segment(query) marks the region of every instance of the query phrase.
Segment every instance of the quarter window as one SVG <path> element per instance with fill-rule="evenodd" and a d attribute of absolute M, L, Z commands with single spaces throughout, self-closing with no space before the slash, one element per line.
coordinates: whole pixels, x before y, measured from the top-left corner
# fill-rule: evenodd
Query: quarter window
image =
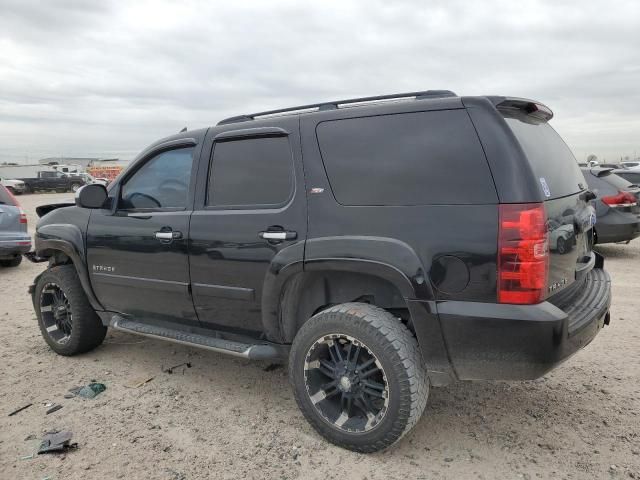
<path fill-rule="evenodd" d="M 488 165 L 476 133 L 465 110 L 451 110 L 407 113 L 326 121 L 319 124 L 316 130 L 323 161 L 334 196 L 340 204 L 357 206 L 374 205 L 394 206 L 440 204 L 479 204 L 496 203 L 497 196 Z"/>
<path fill-rule="evenodd" d="M 217 142 L 214 147 L 210 170 L 207 205 L 222 207 L 253 206 L 281 206 L 291 197 L 294 181 L 291 149 L 287 136 L 243 139 Z"/>
<path fill-rule="evenodd" d="M 186 208 L 188 201 L 188 195 L 193 159 L 193 147 L 188 147 L 162 152 L 148 161 L 139 169 L 123 184 L 120 207 L 124 209 L 151 209 L 174 208 Z"/>

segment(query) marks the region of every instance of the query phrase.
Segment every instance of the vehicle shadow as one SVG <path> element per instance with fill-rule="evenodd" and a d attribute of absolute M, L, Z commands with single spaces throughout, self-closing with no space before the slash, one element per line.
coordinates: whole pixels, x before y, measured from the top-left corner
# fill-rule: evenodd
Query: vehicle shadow
<path fill-rule="evenodd" d="M 425 451 L 447 452 L 453 449 L 457 455 L 466 455 L 467 460 L 480 450 L 523 450 L 530 443 L 550 445 L 549 449 L 560 448 L 562 437 L 550 433 L 554 427 L 561 426 L 569 437 L 592 422 L 599 422 L 597 412 L 586 423 L 577 417 L 585 412 L 578 407 L 580 398 L 570 386 L 556 380 L 544 378 L 540 380 L 524 382 L 460 382 L 447 387 L 432 388 L 424 415 L 412 433 L 396 446 L 375 456 L 403 458 L 409 456 L 425 455 Z M 223 391 L 223 406 L 209 411 L 208 415 L 224 416 L 225 428 L 229 428 L 228 422 L 238 422 L 238 429 L 243 422 L 239 417 L 225 414 L 225 409 L 232 411 L 236 409 L 270 412 L 271 428 L 291 430 L 285 434 L 295 438 L 302 438 L 314 445 L 324 442 L 307 423 L 298 409 L 287 376 L 287 366 L 272 367 L 266 362 L 252 362 L 211 352 L 144 338 L 119 332 L 109 334 L 106 343 L 92 354 L 105 361 L 115 358 L 129 366 L 135 365 L 137 370 L 144 368 L 157 379 L 144 388 L 174 388 L 181 391 L 194 405 L 185 407 L 184 415 L 195 415 L 194 421 L 202 423 L 202 410 L 194 407 L 209 398 L 220 398 Z M 173 376 L 161 372 L 161 367 L 176 365 L 186 361 L 192 362 L 192 369 L 181 368 Z M 249 437 L 260 433 L 248 430 L 242 434 Z M 209 434 L 224 434 L 223 430 Z M 213 421 L 213 429 L 220 423 Z M 352 453 L 337 449 L 347 455 Z"/>

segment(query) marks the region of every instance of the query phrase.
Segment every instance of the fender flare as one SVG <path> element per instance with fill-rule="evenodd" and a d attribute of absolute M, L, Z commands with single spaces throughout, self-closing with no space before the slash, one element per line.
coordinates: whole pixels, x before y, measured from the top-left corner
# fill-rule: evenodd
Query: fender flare
<path fill-rule="evenodd" d="M 53 252 L 60 251 L 70 258 L 74 266 L 86 295 L 92 307 L 96 310 L 103 310 L 102 306 L 96 297 L 90 282 L 86 260 L 86 252 L 84 246 L 84 238 L 81 231 L 77 226 L 70 224 L 51 224 L 42 226 L 36 231 L 35 240 L 35 249 L 37 254 L 43 257 L 51 257 Z"/>

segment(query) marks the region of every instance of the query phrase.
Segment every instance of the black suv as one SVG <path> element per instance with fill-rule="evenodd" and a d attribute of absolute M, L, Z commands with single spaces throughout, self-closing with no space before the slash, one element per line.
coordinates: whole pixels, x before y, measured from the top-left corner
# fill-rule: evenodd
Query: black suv
<path fill-rule="evenodd" d="M 183 133 L 161 140 L 144 151 L 107 189 L 100 185 L 87 185 L 76 194 L 76 206 L 40 206 L 33 260 L 49 260 L 49 268 L 37 278 L 31 291 L 42 335 L 54 351 L 65 356 L 87 351 L 102 343 L 107 327 L 253 359 L 274 360 L 287 358 L 295 397 L 306 419 L 328 440 L 349 449 L 370 453 L 395 443 L 415 425 L 424 410 L 430 388 L 459 380 L 538 378 L 592 340 L 609 318 L 610 282 L 601 257 L 591 249 L 595 217 L 584 178 L 572 153 L 548 123 L 553 112 L 538 102 L 510 97 L 460 97 L 448 91 L 428 91 L 323 103 L 229 118 L 210 128 Z"/>

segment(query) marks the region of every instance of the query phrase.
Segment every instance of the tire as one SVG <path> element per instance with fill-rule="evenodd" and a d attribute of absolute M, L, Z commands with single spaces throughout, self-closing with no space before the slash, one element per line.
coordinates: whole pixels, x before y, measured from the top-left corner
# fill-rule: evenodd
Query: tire
<path fill-rule="evenodd" d="M 16 267 L 20 265 L 22 261 L 22 257 L 23 256 L 19 255 L 18 256 L 13 258 L 14 259 L 6 260 L 0 260 L 0 266 L 3 267 Z"/>
<path fill-rule="evenodd" d="M 38 279 L 34 293 L 34 306 L 41 333 L 48 345 L 57 353 L 64 356 L 69 356 L 89 351 L 100 345 L 104 340 L 107 330 L 89 303 L 73 265 L 63 265 L 49 268 Z M 61 312 L 61 305 L 65 306 L 66 312 Z"/>
<path fill-rule="evenodd" d="M 9 192 L 13 195 L 16 195 L 17 194 L 16 190 L 12 187 L 10 186 L 8 186 L 6 187 Z"/>
<path fill-rule="evenodd" d="M 417 342 L 408 329 L 390 313 L 378 307 L 361 303 L 346 303 L 329 308 L 315 315 L 302 326 L 293 341 L 289 361 L 289 374 L 298 406 L 307 420 L 319 434 L 332 443 L 347 449 L 364 453 L 379 451 L 396 443 L 415 426 L 426 406 L 429 390 L 429 383 Z M 345 370 L 340 362 L 333 362 L 339 352 L 342 362 L 345 358 L 353 360 Z M 365 366 L 373 360 L 373 365 Z"/>
<path fill-rule="evenodd" d="M 76 192 L 82 185 L 78 183 L 72 183 L 70 186 L 70 191 L 72 192 Z"/>
<path fill-rule="evenodd" d="M 556 249 L 559 254 L 563 254 L 566 253 L 566 241 L 563 237 L 559 237 L 557 240 L 557 242 Z"/>
<path fill-rule="evenodd" d="M 34 191 L 31 185 L 29 184 L 25 184 L 24 194 L 25 193 L 30 194 L 28 193 L 33 193 Z"/>

